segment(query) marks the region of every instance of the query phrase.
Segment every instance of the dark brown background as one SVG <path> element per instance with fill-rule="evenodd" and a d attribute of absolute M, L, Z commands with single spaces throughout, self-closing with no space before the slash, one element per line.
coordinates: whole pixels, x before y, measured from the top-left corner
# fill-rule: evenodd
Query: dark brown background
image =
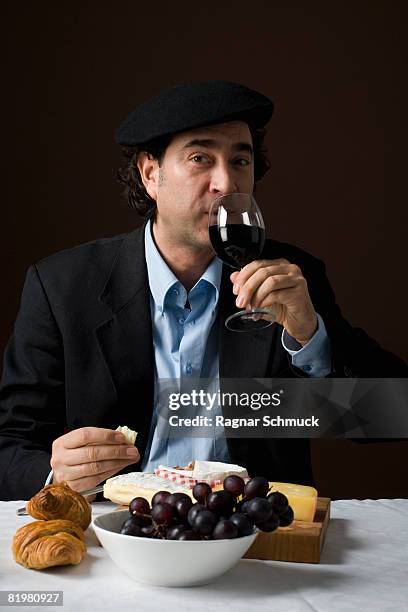
<path fill-rule="evenodd" d="M 257 190 L 271 236 L 297 244 L 323 259 L 345 316 L 402 357 L 407 358 L 406 225 L 406 16 L 400 2 L 374 1 L 342 2 L 281 2 L 254 0 L 247 2 L 159 2 L 146 6 L 133 2 L 49 2 L 8 4 L 2 36 L 3 55 L 7 60 L 3 74 L 2 147 L 5 155 L 1 231 L 3 289 L 0 346 L 2 350 L 11 332 L 27 266 L 52 252 L 92 239 L 129 231 L 140 223 L 135 213 L 123 207 L 114 177 L 121 158 L 112 136 L 119 122 L 142 100 L 177 82 L 217 78 L 239 81 L 272 97 L 277 108 L 267 138 L 273 167 Z M 408 485 L 402 475 L 407 445 L 386 443 L 360 447 L 348 441 L 313 441 L 315 471 L 321 493 L 337 497 L 408 496 Z"/>

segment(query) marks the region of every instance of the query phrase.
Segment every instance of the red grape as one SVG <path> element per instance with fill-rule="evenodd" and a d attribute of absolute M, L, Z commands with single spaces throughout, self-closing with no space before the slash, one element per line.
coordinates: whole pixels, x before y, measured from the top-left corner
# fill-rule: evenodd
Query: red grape
<path fill-rule="evenodd" d="M 230 520 L 225 519 L 218 522 L 215 527 L 212 534 L 214 539 L 232 539 L 237 537 L 238 533 L 238 527 Z"/>
<path fill-rule="evenodd" d="M 181 498 L 177 500 L 176 499 L 175 508 L 178 516 L 183 522 L 187 522 L 187 520 L 188 514 L 193 504 L 191 498 L 187 497 L 185 498 Z"/>
<path fill-rule="evenodd" d="M 232 515 L 229 520 L 237 526 L 238 530 L 238 537 L 250 535 L 254 532 L 254 528 L 253 524 L 246 514 L 237 512 Z"/>
<path fill-rule="evenodd" d="M 162 503 L 167 501 L 167 497 L 171 495 L 169 492 L 165 491 L 160 491 L 156 492 L 152 499 L 151 503 L 152 507 L 158 503 Z"/>
<path fill-rule="evenodd" d="M 161 503 L 158 503 L 153 506 L 152 511 L 152 518 L 154 522 L 158 525 L 170 524 L 173 520 L 175 516 L 175 512 L 174 508 L 165 502 Z"/>
<path fill-rule="evenodd" d="M 244 480 L 240 476 L 236 475 L 229 475 L 224 479 L 223 484 L 224 490 L 229 491 L 234 497 L 238 497 L 239 495 L 243 494 L 245 485 Z"/>
<path fill-rule="evenodd" d="M 179 499 L 186 499 L 191 501 L 191 498 L 186 494 L 181 492 L 177 492 L 175 493 L 169 494 L 166 500 L 164 501 L 174 507 L 175 507 L 176 503 Z"/>
<path fill-rule="evenodd" d="M 272 506 L 267 499 L 260 497 L 255 497 L 248 502 L 247 512 L 248 516 L 254 523 L 263 522 L 267 521 L 272 514 L 273 511 Z"/>
<path fill-rule="evenodd" d="M 287 497 L 283 494 L 277 491 L 270 493 L 267 497 L 268 501 L 272 504 L 273 510 L 275 513 L 279 515 L 287 511 L 289 505 Z"/>
<path fill-rule="evenodd" d="M 266 521 L 262 522 L 256 523 L 256 526 L 262 531 L 267 532 L 271 532 L 277 529 L 279 525 L 279 518 L 276 514 L 272 513 L 271 515 Z"/>
<path fill-rule="evenodd" d="M 267 479 L 263 477 L 254 477 L 245 484 L 244 493 L 245 499 L 249 500 L 255 497 L 266 497 L 269 489 L 269 483 Z"/>
<path fill-rule="evenodd" d="M 294 518 L 294 514 L 293 510 L 291 506 L 289 506 L 287 510 L 283 513 L 279 515 L 279 526 L 285 527 L 290 525 L 293 522 Z"/>
<path fill-rule="evenodd" d="M 129 517 L 123 524 L 120 531 L 121 534 L 133 536 L 141 536 L 143 535 L 141 526 L 137 523 L 134 522 L 133 517 Z"/>
<path fill-rule="evenodd" d="M 195 531 L 201 535 L 207 535 L 211 534 L 216 523 L 217 519 L 216 515 L 212 512 L 208 510 L 204 509 L 196 515 L 192 525 L 194 531 Z"/>
<path fill-rule="evenodd" d="M 137 497 L 133 499 L 132 499 L 129 505 L 129 511 L 132 516 L 135 513 L 146 514 L 150 514 L 150 506 L 148 502 L 145 498 L 141 497 Z"/>
<path fill-rule="evenodd" d="M 205 504 L 206 500 L 208 497 L 212 492 L 211 486 L 207 483 L 201 482 L 202 483 L 198 483 L 193 487 L 192 492 L 194 498 L 199 502 L 203 504 Z"/>
<path fill-rule="evenodd" d="M 207 500 L 207 508 L 218 515 L 227 515 L 229 516 L 232 512 L 234 502 L 234 498 L 232 494 L 228 491 L 220 490 L 210 494 Z"/>
<path fill-rule="evenodd" d="M 205 509 L 205 508 L 202 504 L 198 503 L 195 503 L 190 509 L 187 516 L 187 519 L 191 527 L 198 513 Z"/>

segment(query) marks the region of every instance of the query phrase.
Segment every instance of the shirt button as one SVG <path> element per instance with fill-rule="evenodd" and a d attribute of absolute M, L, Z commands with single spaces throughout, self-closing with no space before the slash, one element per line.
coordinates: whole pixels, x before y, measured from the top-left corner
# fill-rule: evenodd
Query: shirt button
<path fill-rule="evenodd" d="M 177 296 L 178 294 L 179 296 L 179 291 L 178 289 L 174 289 L 173 288 L 172 293 Z"/>
<path fill-rule="evenodd" d="M 189 374 L 191 374 L 193 369 L 191 363 L 187 363 L 186 366 L 186 372 Z"/>
<path fill-rule="evenodd" d="M 311 371 L 312 367 L 311 365 L 305 365 L 301 368 L 306 372 L 307 372 Z"/>
<path fill-rule="evenodd" d="M 184 325 L 185 319 L 181 318 L 178 320 L 178 321 L 180 325 Z"/>

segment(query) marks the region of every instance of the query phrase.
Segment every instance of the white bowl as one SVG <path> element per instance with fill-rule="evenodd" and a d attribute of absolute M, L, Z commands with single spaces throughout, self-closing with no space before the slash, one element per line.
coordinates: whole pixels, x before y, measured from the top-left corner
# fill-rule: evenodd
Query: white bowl
<path fill-rule="evenodd" d="M 123 522 L 130 516 L 128 510 L 121 510 L 100 515 L 93 520 L 92 525 L 100 542 L 116 565 L 133 579 L 139 582 L 161 586 L 192 586 L 206 584 L 217 578 L 232 568 L 246 552 L 257 537 L 257 533 L 247 536 L 228 540 L 180 541 L 152 539 L 119 534 Z"/>

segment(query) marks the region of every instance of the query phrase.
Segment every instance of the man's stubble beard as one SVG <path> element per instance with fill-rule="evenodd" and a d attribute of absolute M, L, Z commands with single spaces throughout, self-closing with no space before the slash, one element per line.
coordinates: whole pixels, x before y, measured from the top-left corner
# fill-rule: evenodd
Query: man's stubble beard
<path fill-rule="evenodd" d="M 200 228 L 200 231 L 197 231 L 193 224 L 185 224 L 184 227 L 176 226 L 174 234 L 174 241 L 175 245 L 183 246 L 195 253 L 211 252 L 212 250 L 207 227 L 206 229 Z"/>

